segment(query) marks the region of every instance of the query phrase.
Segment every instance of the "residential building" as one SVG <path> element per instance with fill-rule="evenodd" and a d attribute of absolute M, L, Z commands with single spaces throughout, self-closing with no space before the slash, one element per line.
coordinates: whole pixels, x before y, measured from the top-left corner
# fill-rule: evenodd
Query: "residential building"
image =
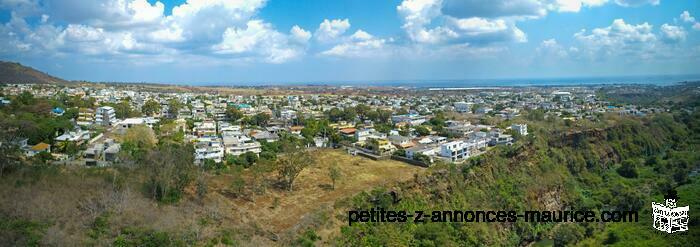
<path fill-rule="evenodd" d="M 117 120 L 114 108 L 109 106 L 98 107 L 95 113 L 95 123 L 96 125 L 109 126 L 114 125 L 117 121 Z"/>
<path fill-rule="evenodd" d="M 445 143 L 440 146 L 440 156 L 447 159 L 452 162 L 462 162 L 470 157 L 470 150 L 474 148 L 474 144 L 461 140 L 453 141 Z"/>
<path fill-rule="evenodd" d="M 81 126 L 86 126 L 94 124 L 95 112 L 93 109 L 87 108 L 80 108 L 78 112 L 78 116 L 75 123 Z"/>
<path fill-rule="evenodd" d="M 527 136 L 528 135 L 527 126 L 526 124 L 513 124 L 511 127 L 512 131 L 513 130 L 520 135 L 525 136 Z"/>

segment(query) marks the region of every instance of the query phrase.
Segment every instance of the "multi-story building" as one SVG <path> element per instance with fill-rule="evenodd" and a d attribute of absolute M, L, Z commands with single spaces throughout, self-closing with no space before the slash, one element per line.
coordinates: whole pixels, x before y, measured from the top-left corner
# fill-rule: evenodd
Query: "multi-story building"
<path fill-rule="evenodd" d="M 199 138 L 195 144 L 195 164 L 202 164 L 204 160 L 210 159 L 216 162 L 222 162 L 224 155 L 224 149 L 222 144 L 219 138 L 215 137 L 202 137 L 204 138 Z"/>
<path fill-rule="evenodd" d="M 440 145 L 440 156 L 449 160 L 452 162 L 460 162 L 465 160 L 469 158 L 472 149 L 474 149 L 474 144 L 464 141 L 458 140 L 460 141 L 454 141 L 446 143 Z"/>
<path fill-rule="evenodd" d="M 511 127 L 511 129 L 515 131 L 517 133 L 523 136 L 524 136 L 528 135 L 527 126 L 526 124 L 513 124 Z"/>
<path fill-rule="evenodd" d="M 257 142 L 246 136 L 224 136 L 223 141 L 225 149 L 225 153 L 228 155 L 232 155 L 237 156 L 243 154 L 247 152 L 251 152 L 257 154 L 261 153 L 261 144 Z"/>
<path fill-rule="evenodd" d="M 94 123 L 95 112 L 93 109 L 87 108 L 80 108 L 78 114 L 78 116 L 75 123 L 81 126 L 85 126 L 90 125 Z"/>
<path fill-rule="evenodd" d="M 114 108 L 109 106 L 98 107 L 95 113 L 95 124 L 98 125 L 106 126 L 110 126 L 116 123 L 117 120 Z"/>
<path fill-rule="evenodd" d="M 193 132 L 195 133 L 197 137 L 215 137 L 217 136 L 217 132 L 216 123 L 213 121 L 204 121 L 202 122 L 196 122 L 194 128 Z"/>
<path fill-rule="evenodd" d="M 465 102 L 461 101 L 463 102 L 458 102 L 454 103 L 455 111 L 464 113 L 465 112 L 471 112 L 471 110 L 473 103 L 469 103 Z"/>

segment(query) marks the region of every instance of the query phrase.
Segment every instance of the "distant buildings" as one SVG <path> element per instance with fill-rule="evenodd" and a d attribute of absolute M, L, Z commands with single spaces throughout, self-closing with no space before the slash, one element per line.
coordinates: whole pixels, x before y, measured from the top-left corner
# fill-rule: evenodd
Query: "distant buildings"
<path fill-rule="evenodd" d="M 396 115 L 391 117 L 392 122 L 396 124 L 397 123 L 407 123 L 413 126 L 416 126 L 426 122 L 426 118 L 427 117 L 416 114 L 407 114 L 403 115 Z"/>

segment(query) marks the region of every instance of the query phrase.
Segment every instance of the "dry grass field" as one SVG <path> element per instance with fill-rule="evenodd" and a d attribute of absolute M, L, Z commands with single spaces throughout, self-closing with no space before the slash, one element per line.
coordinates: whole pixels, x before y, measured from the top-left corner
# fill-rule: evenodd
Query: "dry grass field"
<path fill-rule="evenodd" d="M 129 227 L 136 227 L 166 232 L 176 236 L 184 236 L 199 243 L 221 243 L 225 238 L 246 246 L 253 245 L 269 246 L 292 241 L 307 228 L 315 229 L 324 241 L 330 241 L 339 229 L 337 225 L 348 224 L 336 216 L 344 213 L 332 206 L 339 200 L 350 197 L 362 191 L 397 182 L 409 180 L 424 169 L 391 160 L 374 161 L 366 158 L 355 157 L 338 150 L 319 150 L 313 152 L 316 162 L 302 172 L 297 179 L 293 192 L 270 186 L 264 194 L 249 193 L 245 196 L 235 196 L 230 192 L 231 176 L 227 174 L 207 174 L 208 193 L 203 199 L 196 196 L 194 185 L 187 189 L 185 197 L 175 205 L 159 204 L 144 196 L 142 192 L 142 179 L 138 173 L 121 169 L 87 169 L 79 167 L 54 169 L 35 173 L 27 172 L 6 177 L 0 181 L 0 215 L 15 219 L 23 219 L 44 223 L 48 226 L 41 239 L 41 244 L 54 245 L 110 245 L 121 231 Z M 336 163 L 341 170 L 342 176 L 332 190 L 328 167 Z M 95 230 L 97 219 L 106 216 L 107 227 L 101 231 Z M 266 176 L 270 181 L 276 178 L 274 171 Z M 244 178 L 250 182 L 250 172 L 245 170 Z"/>

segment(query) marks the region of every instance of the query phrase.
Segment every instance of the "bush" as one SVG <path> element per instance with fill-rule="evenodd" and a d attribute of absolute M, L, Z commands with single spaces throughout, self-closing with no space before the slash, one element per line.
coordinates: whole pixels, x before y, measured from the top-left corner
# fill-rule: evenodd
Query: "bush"
<path fill-rule="evenodd" d="M 315 232 L 315 231 L 311 229 L 307 229 L 294 243 L 298 246 L 311 247 L 315 246 L 315 242 L 321 239 Z"/>
<path fill-rule="evenodd" d="M 7 244 L 9 246 L 38 246 L 48 226 L 47 224 L 20 219 L 10 219 L 0 216 L 0 242 L 3 245 Z"/>
<path fill-rule="evenodd" d="M 636 166 L 633 161 L 627 160 L 625 160 L 620 167 L 616 170 L 619 175 L 623 177 L 630 178 L 636 178 L 638 177 L 638 173 L 636 167 Z"/>
<path fill-rule="evenodd" d="M 131 227 L 129 227 L 122 230 L 113 243 L 114 246 L 118 247 L 137 246 L 146 247 L 169 246 L 185 246 L 185 244 L 180 241 L 173 241 L 170 235 L 166 232 L 154 231 L 156 230 Z"/>

